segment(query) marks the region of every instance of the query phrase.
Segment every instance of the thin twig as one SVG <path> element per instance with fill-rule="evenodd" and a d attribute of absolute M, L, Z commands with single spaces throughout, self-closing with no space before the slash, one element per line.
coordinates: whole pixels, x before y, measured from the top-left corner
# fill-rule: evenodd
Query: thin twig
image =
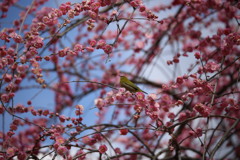
<path fill-rule="evenodd" d="M 240 119 L 237 119 L 235 122 L 227 132 L 225 132 L 225 133 L 216 145 L 210 154 L 210 159 L 213 159 L 214 156 L 217 151 L 225 141 L 225 140 L 233 129 L 237 126 L 240 120 Z"/>
<path fill-rule="evenodd" d="M 116 88 L 110 85 L 98 82 L 90 81 L 86 80 L 84 81 L 73 81 L 63 82 L 61 83 L 66 83 L 79 82 L 85 82 L 97 84 L 105 86 L 107 86 L 113 89 L 118 90 L 118 88 Z"/>

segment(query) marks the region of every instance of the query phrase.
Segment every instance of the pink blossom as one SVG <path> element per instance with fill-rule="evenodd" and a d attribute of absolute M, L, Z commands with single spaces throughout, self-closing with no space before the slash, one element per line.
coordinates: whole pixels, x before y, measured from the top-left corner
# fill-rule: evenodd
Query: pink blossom
<path fill-rule="evenodd" d="M 92 11 L 88 11 L 88 15 L 93 19 L 96 20 L 98 16 L 98 14 L 96 12 Z"/>
<path fill-rule="evenodd" d="M 173 60 L 174 63 L 179 63 L 179 58 L 176 58 L 176 56 Z"/>
<path fill-rule="evenodd" d="M 194 55 L 196 59 L 200 59 L 201 57 L 200 53 L 198 52 L 197 51 Z"/>
<path fill-rule="evenodd" d="M 177 80 L 176 80 L 178 84 L 182 84 L 183 82 L 183 77 L 177 77 Z"/>
<path fill-rule="evenodd" d="M 139 7 L 142 2 L 141 0 L 134 0 L 130 2 L 130 5 L 134 7 Z"/>
<path fill-rule="evenodd" d="M 147 95 L 149 96 L 147 98 L 150 100 L 156 100 L 157 99 L 157 95 L 152 93 Z"/>
<path fill-rule="evenodd" d="M 95 48 L 99 49 L 102 48 L 100 49 L 104 48 L 104 47 L 106 44 L 105 40 L 101 39 L 97 42 L 97 47 Z"/>
<path fill-rule="evenodd" d="M 18 73 L 25 73 L 28 68 L 28 66 L 26 65 L 18 65 L 17 68 Z"/>
<path fill-rule="evenodd" d="M 59 146 L 57 149 L 57 153 L 62 156 L 64 156 L 68 153 L 68 149 L 64 146 Z"/>
<path fill-rule="evenodd" d="M 205 64 L 204 69 L 205 72 L 209 72 L 212 73 L 219 70 L 220 66 L 220 65 L 214 62 L 207 62 L 209 63 Z"/>
<path fill-rule="evenodd" d="M 195 110 L 199 112 L 202 116 L 206 117 L 211 113 L 211 109 L 205 105 L 201 103 L 199 103 L 195 105 L 194 108 Z"/>
<path fill-rule="evenodd" d="M 65 139 L 61 136 L 57 136 L 55 139 L 57 144 L 63 144 L 65 141 Z"/>
<path fill-rule="evenodd" d="M 144 100 L 145 96 L 143 92 L 138 92 L 134 95 L 136 95 L 137 100 L 142 101 Z"/>
<path fill-rule="evenodd" d="M 95 2 L 91 4 L 91 8 L 92 10 L 97 12 L 97 11 L 101 6 L 102 5 L 98 2 Z"/>
<path fill-rule="evenodd" d="M 10 147 L 6 149 L 8 150 L 6 151 L 9 157 L 11 157 L 16 154 L 16 153 L 18 149 L 14 147 Z"/>
<path fill-rule="evenodd" d="M 103 49 L 106 54 L 108 54 L 112 53 L 113 47 L 112 49 L 112 45 L 105 45 Z"/>
<path fill-rule="evenodd" d="M 2 94 L 1 97 L 1 101 L 5 103 L 9 102 L 10 98 L 8 94 Z"/>
<path fill-rule="evenodd" d="M 186 113 L 183 112 L 179 114 L 179 121 L 181 122 L 187 119 L 188 117 Z"/>
<path fill-rule="evenodd" d="M 15 106 L 16 112 L 23 113 L 28 111 L 28 109 L 23 106 L 24 105 L 19 104 Z"/>
<path fill-rule="evenodd" d="M 82 114 L 84 110 L 84 106 L 80 105 L 76 105 L 75 107 L 76 109 L 75 114 L 78 115 Z"/>
<path fill-rule="evenodd" d="M 14 83 L 16 84 L 20 84 L 22 82 L 22 78 L 20 77 L 18 77 L 16 78 Z"/>
<path fill-rule="evenodd" d="M 171 112 L 168 113 L 168 118 L 173 119 L 175 118 L 175 114 Z"/>
<path fill-rule="evenodd" d="M 6 34 L 8 33 L 2 32 L 0 32 L 0 39 L 1 39 L 7 42 L 10 42 L 10 37 Z"/>
<path fill-rule="evenodd" d="M 97 100 L 96 98 L 94 102 L 97 107 L 101 110 L 105 105 L 105 103 L 103 99 L 99 98 Z"/>
<path fill-rule="evenodd" d="M 67 47 L 63 49 L 58 52 L 58 55 L 61 57 L 63 57 L 67 55 L 70 49 L 71 48 Z"/>
<path fill-rule="evenodd" d="M 143 5 L 140 5 L 139 10 L 140 12 L 144 12 L 146 9 L 147 8 Z"/>
<path fill-rule="evenodd" d="M 13 38 L 16 43 L 21 43 L 23 40 L 21 36 L 16 33 L 13 32 L 9 34 L 9 37 Z"/>
<path fill-rule="evenodd" d="M 108 149 L 106 145 L 102 145 L 98 147 L 100 148 L 98 149 L 101 154 L 105 153 Z"/>
<path fill-rule="evenodd" d="M 117 154 L 121 154 L 122 153 L 120 149 L 121 148 L 116 148 L 114 149 Z"/>
<path fill-rule="evenodd" d="M 14 124 L 11 124 L 10 127 L 11 130 L 13 131 L 17 130 L 18 126 Z"/>
<path fill-rule="evenodd" d="M 149 19 L 150 19 L 154 20 L 158 18 L 158 16 L 157 16 L 154 14 L 153 14 L 151 10 L 147 10 L 146 12 L 148 20 Z"/>
<path fill-rule="evenodd" d="M 37 111 L 32 109 L 31 111 L 32 115 L 36 116 L 37 115 Z"/>
<path fill-rule="evenodd" d="M 65 122 L 66 118 L 64 115 L 60 115 L 59 118 L 59 119 L 61 122 Z"/>
<path fill-rule="evenodd" d="M 88 52 L 93 52 L 94 50 L 94 48 L 89 46 L 85 48 Z"/>
<path fill-rule="evenodd" d="M 175 104 L 175 105 L 180 106 L 178 105 L 183 105 L 184 104 L 182 100 L 178 100 Z"/>
<path fill-rule="evenodd" d="M 124 88 L 119 88 L 119 93 L 121 94 L 125 92 L 127 90 Z"/>
<path fill-rule="evenodd" d="M 82 142 L 86 144 L 91 145 L 95 144 L 96 142 L 94 139 L 89 137 L 90 136 L 86 136 L 82 138 Z"/>
<path fill-rule="evenodd" d="M 8 74 L 6 74 L 2 77 L 4 77 L 4 81 L 6 82 L 10 82 L 12 79 L 12 75 Z"/>
<path fill-rule="evenodd" d="M 68 18 L 72 19 L 72 17 L 73 19 L 75 15 L 75 11 L 72 9 L 68 11 Z"/>
<path fill-rule="evenodd" d="M 96 40 L 89 40 L 89 44 L 93 47 L 95 47 L 96 43 L 97 44 Z"/>
<path fill-rule="evenodd" d="M 11 131 L 8 131 L 7 134 L 10 138 L 11 137 L 16 134 L 14 133 L 16 132 Z M 10 151 L 11 151 L 11 150 L 10 149 Z"/>
<path fill-rule="evenodd" d="M 77 51 L 82 52 L 83 50 L 83 46 L 80 44 L 76 44 L 74 47 L 74 51 Z"/>
<path fill-rule="evenodd" d="M 61 10 L 64 15 L 71 9 L 71 2 L 65 2 L 67 3 L 62 3 L 59 8 Z"/>
<path fill-rule="evenodd" d="M 49 114 L 49 110 L 44 110 L 42 114 L 45 116 L 48 116 Z"/>
<path fill-rule="evenodd" d="M 120 129 L 120 134 L 123 135 L 127 135 L 128 131 L 128 129 L 124 128 L 122 129 Z"/>

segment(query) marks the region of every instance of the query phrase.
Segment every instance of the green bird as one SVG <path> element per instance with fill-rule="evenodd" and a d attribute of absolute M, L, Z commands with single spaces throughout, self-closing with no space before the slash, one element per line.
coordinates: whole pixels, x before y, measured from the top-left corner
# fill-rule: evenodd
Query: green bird
<path fill-rule="evenodd" d="M 142 92 L 148 94 L 148 93 L 142 90 L 136 85 L 126 77 L 124 76 L 120 76 L 120 86 L 131 92 L 135 93 L 136 92 Z"/>

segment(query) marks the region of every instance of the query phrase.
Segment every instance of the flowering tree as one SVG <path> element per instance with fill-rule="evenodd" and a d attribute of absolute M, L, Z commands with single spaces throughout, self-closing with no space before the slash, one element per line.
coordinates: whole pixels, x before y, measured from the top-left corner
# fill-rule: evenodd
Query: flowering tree
<path fill-rule="evenodd" d="M 170 1 L 118 0 L 88 0 L 62 3 L 54 7 L 49 7 L 47 0 L 34 0 L 25 6 L 16 0 L 3 0 L 1 4 L 0 59 L 1 78 L 0 83 L 0 108 L 1 122 L 0 142 L 1 146 L 0 159 L 74 159 L 156 159 L 222 159 L 229 158 L 236 159 L 240 158 L 240 126 L 239 122 L 240 108 L 240 36 L 239 32 L 240 18 L 240 2 L 233 0 L 174 0 Z M 148 93 L 138 92 L 132 93 L 119 86 L 119 75 L 126 76 Z M 33 103 L 31 88 L 39 92 L 33 97 L 40 97 L 42 91 L 54 95 Z M 10 16 L 14 8 L 20 10 L 14 17 Z M 47 106 L 42 106 L 42 102 L 46 100 L 52 102 Z M 92 107 L 83 106 L 83 101 L 88 101 Z M 93 116 L 89 118 L 86 112 L 94 112 Z M 4 27 L 4 22 L 10 20 L 11 24 Z M 74 112 L 69 115 L 65 113 L 66 109 Z M 91 124 L 84 120 L 88 118 Z"/>

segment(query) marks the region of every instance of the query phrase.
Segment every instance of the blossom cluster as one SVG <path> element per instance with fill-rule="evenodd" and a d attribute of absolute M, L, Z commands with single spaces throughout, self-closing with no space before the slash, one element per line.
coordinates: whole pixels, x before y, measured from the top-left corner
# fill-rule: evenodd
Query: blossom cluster
<path fill-rule="evenodd" d="M 240 51 L 239 16 L 240 2 L 233 0 L 187 0 L 159 1 L 135 0 L 84 0 L 76 3 L 70 2 L 62 3 L 55 7 L 49 6 L 47 0 L 36 0 L 27 6 L 16 0 L 3 0 L 0 4 L 1 16 L 0 45 L 0 117 L 3 122 L 0 133 L 0 146 L 2 150 L 0 154 L 0 159 L 44 159 L 45 157 L 69 159 L 147 159 L 222 159 L 226 158 L 239 159 L 239 136 L 240 93 L 239 85 Z M 137 85 L 141 84 L 149 94 L 145 94 L 141 92 L 132 93 L 123 88 L 119 87 L 119 75 L 124 75 L 128 77 Z M 19 13 L 12 21 L 9 17 L 9 12 L 16 7 Z M 226 153 L 218 154 L 221 146 L 226 148 Z M 30 91 L 37 91 L 34 95 Z"/>

